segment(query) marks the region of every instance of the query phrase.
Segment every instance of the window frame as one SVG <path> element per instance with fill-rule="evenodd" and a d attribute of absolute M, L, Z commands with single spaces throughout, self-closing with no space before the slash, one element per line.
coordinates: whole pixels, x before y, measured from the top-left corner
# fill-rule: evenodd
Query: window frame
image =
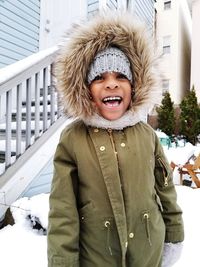
<path fill-rule="evenodd" d="M 171 8 L 171 1 L 169 0 L 164 0 L 163 6 L 164 5 L 163 9 L 166 10 L 172 9 Z"/>
<path fill-rule="evenodd" d="M 165 36 L 163 36 L 163 44 L 162 48 L 163 52 L 163 55 L 168 54 L 172 53 L 171 52 L 171 36 L 169 35 Z"/>

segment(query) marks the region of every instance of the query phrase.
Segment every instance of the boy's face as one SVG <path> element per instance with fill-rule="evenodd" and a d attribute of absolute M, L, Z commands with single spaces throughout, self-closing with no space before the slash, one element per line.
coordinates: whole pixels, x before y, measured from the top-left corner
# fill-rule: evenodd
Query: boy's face
<path fill-rule="evenodd" d="M 131 100 L 131 90 L 132 90 L 130 81 L 123 74 L 116 72 L 107 72 L 100 75 L 95 78 L 90 85 L 90 89 L 93 103 L 99 115 L 103 117 L 108 120 L 114 120 L 118 119 L 123 116 L 123 115 L 127 110 L 130 104 Z"/>

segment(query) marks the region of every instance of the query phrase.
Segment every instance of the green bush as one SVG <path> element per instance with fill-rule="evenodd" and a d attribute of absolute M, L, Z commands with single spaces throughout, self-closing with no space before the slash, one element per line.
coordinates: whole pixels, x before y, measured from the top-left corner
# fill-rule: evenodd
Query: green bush
<path fill-rule="evenodd" d="M 180 105 L 181 112 L 180 115 L 180 133 L 184 135 L 187 141 L 195 145 L 197 140 L 197 135 L 200 134 L 200 109 L 198 104 L 194 86 L 193 86 L 191 92 L 190 90 L 186 96 L 185 96 Z"/>
<path fill-rule="evenodd" d="M 166 92 L 164 95 L 163 100 L 162 98 L 161 106 L 159 106 L 156 110 L 158 114 L 158 128 L 171 137 L 174 134 L 175 130 L 175 113 L 173 103 L 170 96 L 169 92 Z"/>

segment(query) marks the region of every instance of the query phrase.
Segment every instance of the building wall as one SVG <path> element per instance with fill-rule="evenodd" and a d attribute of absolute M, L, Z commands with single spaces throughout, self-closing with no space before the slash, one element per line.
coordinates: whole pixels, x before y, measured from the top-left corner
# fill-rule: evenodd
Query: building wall
<path fill-rule="evenodd" d="M 191 66 L 191 87 L 194 85 L 198 99 L 198 102 L 200 102 L 200 36 L 199 32 L 200 18 L 200 0 L 195 0 L 197 1 L 193 1 L 192 6 L 192 47 Z"/>
<path fill-rule="evenodd" d="M 41 12 L 40 35 L 40 50 L 50 47 L 57 44 L 61 41 L 64 34 L 67 30 L 71 24 L 73 22 L 77 21 L 86 17 L 87 15 L 87 1 L 77 0 L 41 0 Z"/>
<path fill-rule="evenodd" d="M 148 28 L 152 31 L 153 31 L 154 25 L 154 14 L 155 16 L 154 2 L 156 1 L 152 0 L 131 0 L 129 1 L 128 2 L 128 9 L 140 19 L 140 20 L 145 22 Z"/>
<path fill-rule="evenodd" d="M 191 19 L 188 6 L 186 0 L 171 0 L 171 9 L 164 10 L 164 0 L 158 0 L 156 4 L 157 15 L 156 30 L 156 35 L 157 41 L 158 51 L 160 58 L 160 68 L 161 76 L 163 81 L 169 81 L 169 86 L 168 90 L 170 93 L 172 100 L 175 104 L 179 104 L 186 92 L 186 91 L 190 89 L 190 64 L 191 42 Z M 170 53 L 163 54 L 164 38 L 169 36 L 170 42 Z"/>
<path fill-rule="evenodd" d="M 18 0 L 10 1 L 12 0 L 0 0 L 0 68 L 5 66 L 30 55 L 35 52 L 39 51 L 39 37 L 40 15 L 40 0 L 31 1 L 27 0 L 22 1 Z"/>
<path fill-rule="evenodd" d="M 178 48 L 179 54 L 179 60 L 178 64 L 179 68 L 178 69 L 179 71 L 178 88 L 180 88 L 179 92 L 179 96 L 180 102 L 186 94 L 191 88 L 190 87 L 190 81 L 191 61 L 191 28 L 192 24 L 191 17 L 187 4 L 187 1 L 182 1 L 180 6 L 179 25 L 179 30 L 178 28 L 179 36 Z"/>

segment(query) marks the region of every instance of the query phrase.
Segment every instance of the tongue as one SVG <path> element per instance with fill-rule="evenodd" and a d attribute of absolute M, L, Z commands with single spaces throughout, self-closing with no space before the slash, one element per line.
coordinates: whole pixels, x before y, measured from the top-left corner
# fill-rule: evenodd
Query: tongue
<path fill-rule="evenodd" d="M 110 100 L 112 101 L 107 101 L 105 104 L 108 106 L 118 106 L 119 104 L 120 103 L 116 100 Z"/>

